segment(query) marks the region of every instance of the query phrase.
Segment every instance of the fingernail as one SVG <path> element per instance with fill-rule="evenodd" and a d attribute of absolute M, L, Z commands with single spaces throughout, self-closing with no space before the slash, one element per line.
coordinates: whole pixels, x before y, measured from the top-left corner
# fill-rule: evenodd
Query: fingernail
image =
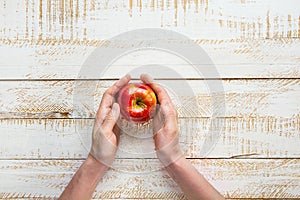
<path fill-rule="evenodd" d="M 131 79 L 131 78 L 130 74 L 126 74 L 123 78 Z"/>
<path fill-rule="evenodd" d="M 142 74 L 142 76 L 146 76 L 145 77 L 147 81 L 147 82 L 152 83 L 154 82 L 154 80 L 150 75 L 146 74 Z"/>

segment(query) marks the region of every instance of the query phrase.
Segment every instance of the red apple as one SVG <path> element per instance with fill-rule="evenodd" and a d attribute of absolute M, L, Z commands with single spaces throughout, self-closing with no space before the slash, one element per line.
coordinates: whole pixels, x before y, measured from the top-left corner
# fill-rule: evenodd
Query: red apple
<path fill-rule="evenodd" d="M 142 123 L 146 122 L 155 115 L 157 100 L 156 96 L 154 92 L 149 85 L 141 83 L 129 83 L 121 89 L 118 95 L 117 99 L 118 103 L 120 106 L 120 111 L 122 115 L 126 120 L 135 122 L 136 123 Z"/>

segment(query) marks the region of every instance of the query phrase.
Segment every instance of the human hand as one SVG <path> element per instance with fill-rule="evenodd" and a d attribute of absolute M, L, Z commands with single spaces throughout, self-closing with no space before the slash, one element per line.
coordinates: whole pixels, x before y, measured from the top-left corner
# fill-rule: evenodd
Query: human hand
<path fill-rule="evenodd" d="M 97 111 L 93 129 L 92 138 L 92 146 L 90 152 L 90 154 L 100 162 L 108 166 L 110 166 L 112 163 L 116 154 L 120 134 L 120 130 L 116 123 L 119 118 L 120 113 L 120 109 L 119 105 L 115 101 L 115 96 L 123 86 L 127 84 L 130 80 L 130 75 L 127 75 L 122 78 L 116 82 L 108 89 L 107 89 L 103 95 L 98 111 Z"/>
<path fill-rule="evenodd" d="M 143 82 L 147 84 L 153 89 L 156 94 L 158 98 L 159 105 L 158 106 L 158 110 L 153 120 L 153 127 L 155 148 L 158 158 L 164 166 L 167 166 L 184 156 L 181 152 L 179 144 L 178 125 L 178 115 L 176 110 L 166 90 L 158 84 L 154 82 L 154 81 L 149 75 L 143 74 L 139 77 Z"/>

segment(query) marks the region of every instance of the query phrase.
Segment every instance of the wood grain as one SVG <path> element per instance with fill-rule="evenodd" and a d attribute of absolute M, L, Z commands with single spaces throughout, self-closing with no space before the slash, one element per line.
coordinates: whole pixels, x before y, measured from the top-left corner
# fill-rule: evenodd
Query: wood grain
<path fill-rule="evenodd" d="M 163 85 L 168 91 L 181 117 L 269 117 L 294 117 L 299 116 L 300 108 L 298 99 L 300 98 L 299 93 L 300 81 L 297 79 L 268 79 L 258 80 L 254 79 L 252 80 L 161 80 L 158 82 Z M 0 81 L 0 118 L 4 119 L 7 118 L 92 118 L 97 110 L 104 91 L 113 84 L 114 81 L 103 81 L 92 80 L 88 81 Z"/>
<path fill-rule="evenodd" d="M 254 198 L 299 198 L 299 167 L 300 163 L 299 159 L 269 159 L 265 160 L 257 159 L 205 159 L 203 160 L 191 160 L 198 170 L 223 194 L 228 198 L 247 198 L 250 196 Z M 82 162 L 81 160 L 23 160 L 19 161 L 15 160 L 5 160 L 0 162 L 1 180 L 5 180 L 5 184 L 1 186 L 0 198 L 35 198 L 57 197 L 62 191 Z M 153 160 L 125 160 L 119 159 L 115 161 L 115 170 L 108 171 L 98 186 L 94 196 L 96 198 L 144 198 L 149 199 L 156 198 L 179 199 L 183 198 L 183 195 L 178 187 L 166 174 L 165 172 L 160 170 L 156 171 L 157 161 Z M 149 173 L 144 173 L 148 170 L 155 170 Z"/>
<path fill-rule="evenodd" d="M 118 33 L 134 29 L 151 27 L 160 28 L 166 28 L 183 33 L 193 38 L 266 38 L 299 37 L 299 11 L 297 1 L 290 0 L 284 1 L 275 1 L 270 0 L 262 1 L 245 1 L 195 0 L 191 1 L 181 0 L 176 1 L 166 0 L 140 1 L 128 0 L 130 1 L 109 1 L 103 2 L 99 0 L 89 1 L 24 1 L 20 0 L 14 1 L 9 1 L 5 0 L 0 6 L 3 22 L 0 28 L 0 38 L 5 38 L 23 40 L 50 39 L 65 39 L 69 40 L 78 39 L 82 40 L 100 38 L 106 38 Z M 103 27 L 108 27 L 103 32 Z"/>
<path fill-rule="evenodd" d="M 180 118 L 179 123 L 181 148 L 186 157 L 191 158 L 199 158 L 203 157 L 218 158 L 300 158 L 300 152 L 299 148 L 300 138 L 299 134 L 300 130 L 300 117 L 290 118 L 269 117 L 271 118 L 220 118 L 214 121 L 217 126 L 210 126 L 212 119 L 206 118 Z M 0 159 L 82 159 L 86 157 L 90 149 L 92 128 L 94 119 L 7 119 L 0 121 Z M 122 132 L 117 158 L 156 158 L 154 150 L 152 135 L 152 125 L 137 126 L 129 125 L 125 122 L 120 125 Z M 203 146 L 213 135 L 215 139 L 212 147 Z"/>
<path fill-rule="evenodd" d="M 185 154 L 197 168 L 227 199 L 300 199 L 300 153 L 299 149 L 300 139 L 300 14 L 298 2 L 294 0 L 279 1 L 233 0 L 166 0 L 136 1 L 132 0 L 100 1 L 60 0 L 56 1 L 2 0 L 0 4 L 1 21 L 0 28 L 0 199 L 36 199 L 57 198 L 87 155 L 94 115 L 104 91 L 118 78 L 129 72 L 136 78 L 142 71 L 151 74 L 167 88 L 179 112 L 180 143 Z M 151 128 L 151 124 L 133 127 L 123 121 L 122 142 L 112 169 L 104 177 L 94 194 L 94 199 L 186 199 L 179 188 L 164 172 L 154 154 Z M 91 69 L 85 75 L 81 75 L 82 65 L 92 52 L 99 47 L 108 50 L 112 48 L 126 49 L 126 41 L 119 45 L 113 45 L 108 42 L 110 38 L 123 32 L 145 28 L 158 28 L 175 31 L 190 38 L 203 49 L 211 61 L 203 60 L 195 64 L 202 73 L 215 68 L 218 73 L 206 75 L 199 73 L 186 59 L 164 51 L 146 49 L 128 53 L 116 59 L 102 75 Z M 217 132 L 221 133 L 207 156 L 202 155 L 206 142 L 217 138 L 211 135 Z M 185 45 L 186 41 L 174 40 L 164 40 L 169 44 Z M 222 82 L 214 92 L 207 88 Z M 222 96 L 227 110 L 222 110 Z M 198 56 L 200 52 L 192 51 L 191 55 Z M 143 45 L 150 41 L 138 41 Z"/>
<path fill-rule="evenodd" d="M 205 58 L 200 63 L 190 60 L 190 63 L 178 56 L 168 52 L 159 50 L 140 50 L 128 53 L 118 58 L 101 74 L 93 73 L 95 69 L 90 69 L 90 73 L 84 76 L 80 75 L 80 71 L 82 66 L 85 61 L 96 48 L 124 48 L 126 47 L 109 45 L 103 40 L 82 41 L 74 40 L 69 42 L 64 40 L 39 41 L 35 42 L 15 40 L 0 40 L 0 68 L 1 70 L 0 79 L 5 80 L 10 79 L 73 79 L 118 78 L 126 73 L 131 72 L 136 78 L 141 71 L 141 66 L 145 66 L 142 71 L 147 72 L 161 78 L 204 78 L 299 78 L 300 70 L 299 62 L 300 58 L 299 48 L 300 46 L 300 39 L 285 38 L 268 40 L 256 39 L 224 40 L 208 40 L 202 39 L 194 40 L 205 52 L 212 62 L 208 62 Z M 157 73 L 157 70 L 148 67 L 158 65 L 177 72 L 177 76 L 171 73 Z M 192 62 L 202 73 L 211 70 L 212 67 L 217 69 L 219 74 L 205 75 L 199 74 L 191 64 Z M 171 41 L 175 44 L 185 44 L 184 41 Z M 200 52 L 190 52 L 188 53 L 198 55 Z M 147 41 L 141 41 L 142 44 Z"/>

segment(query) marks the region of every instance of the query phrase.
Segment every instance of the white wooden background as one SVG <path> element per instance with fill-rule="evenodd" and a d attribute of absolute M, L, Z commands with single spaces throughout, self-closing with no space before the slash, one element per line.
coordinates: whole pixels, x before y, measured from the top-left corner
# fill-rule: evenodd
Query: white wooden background
<path fill-rule="evenodd" d="M 226 112 L 217 114 L 218 120 L 224 123 L 219 141 L 206 158 L 200 157 L 201 143 L 206 137 L 207 125 L 210 121 L 211 105 L 209 93 L 205 89 L 205 83 L 218 77 L 197 77 L 188 64 L 174 56 L 149 50 L 132 53 L 119 59 L 109 71 L 103 76 L 103 80 L 94 80 L 92 76 L 80 81 L 81 86 L 88 89 L 92 84 L 99 83 L 96 92 L 87 94 L 83 89 L 82 94 L 95 99 L 95 106 L 99 103 L 103 92 L 117 79 L 136 66 L 157 63 L 166 65 L 182 74 L 197 95 L 193 98 L 182 96 L 177 97 L 186 104 L 178 105 L 180 120 L 180 141 L 186 156 L 227 199 L 300 198 L 300 37 L 300 2 L 295 0 L 224 0 L 115 0 L 0 0 L 0 190 L 0 199 L 55 198 L 60 194 L 88 153 L 77 134 L 81 131 L 90 133 L 96 108 L 82 104 L 74 105 L 72 100 L 78 73 L 81 65 L 94 49 L 101 45 L 103 41 L 122 32 L 142 28 L 160 28 L 177 31 L 188 36 L 201 46 L 211 58 L 220 74 L 225 91 Z M 185 196 L 164 171 L 155 171 L 151 173 L 141 173 L 157 168 L 157 162 L 154 158 L 130 159 L 119 153 L 114 165 L 119 169 L 135 173 L 125 173 L 119 170 L 109 170 L 94 193 L 94 198 L 109 199 L 152 199 L 181 199 Z M 201 102 L 199 112 L 189 109 L 195 101 Z M 181 80 L 164 80 L 170 77 L 154 74 L 161 82 Z M 132 145 L 124 140 L 123 145 L 128 148 Z M 205 67 L 212 67 L 206 63 L 197 63 Z M 84 135 L 83 140 L 89 140 L 89 135 Z"/>

